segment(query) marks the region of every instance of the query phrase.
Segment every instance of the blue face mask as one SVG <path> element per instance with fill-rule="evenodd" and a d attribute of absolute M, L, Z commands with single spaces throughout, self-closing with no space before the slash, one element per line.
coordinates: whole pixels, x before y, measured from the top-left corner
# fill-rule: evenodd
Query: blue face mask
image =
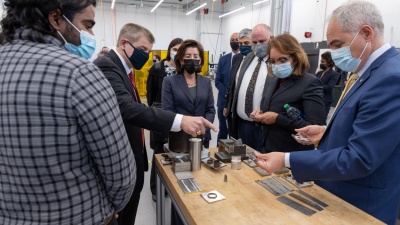
<path fill-rule="evenodd" d="M 251 46 L 240 46 L 239 49 L 241 54 L 245 56 L 252 51 Z"/>
<path fill-rule="evenodd" d="M 277 77 L 281 79 L 289 77 L 292 73 L 293 69 L 291 66 L 291 62 L 285 62 L 287 63 L 279 64 L 280 65 L 273 64 L 272 67 L 273 74 Z"/>
<path fill-rule="evenodd" d="M 357 36 L 359 32 L 358 32 L 350 44 L 350 45 L 333 50 L 332 48 L 331 52 L 332 60 L 333 60 L 336 66 L 337 66 L 344 71 L 351 72 L 355 72 L 361 62 L 361 58 L 365 50 L 368 45 L 368 41 L 367 43 L 358 59 L 352 57 L 351 50 L 350 52 L 350 47 L 354 41 Z"/>
<path fill-rule="evenodd" d="M 255 55 L 260 58 L 264 58 L 266 56 L 267 50 L 268 45 L 266 44 L 256 44 L 258 45 L 254 45 L 254 47 Z"/>
<path fill-rule="evenodd" d="M 138 70 L 143 69 L 141 68 L 145 65 L 149 58 L 149 53 L 148 53 L 137 48 L 132 45 L 131 43 L 127 42 L 134 50 L 133 54 L 129 57 L 124 49 L 124 52 L 127 57 L 132 64 L 135 69 Z"/>
<path fill-rule="evenodd" d="M 77 46 L 67 42 L 61 33 L 58 31 L 59 35 L 61 36 L 65 43 L 65 48 L 71 53 L 84 58 L 89 59 L 93 54 L 96 48 L 96 42 L 95 37 L 86 31 L 82 30 L 80 30 L 74 25 L 63 15 L 67 22 L 71 24 L 79 33 L 80 31 L 80 37 L 81 45 Z"/>

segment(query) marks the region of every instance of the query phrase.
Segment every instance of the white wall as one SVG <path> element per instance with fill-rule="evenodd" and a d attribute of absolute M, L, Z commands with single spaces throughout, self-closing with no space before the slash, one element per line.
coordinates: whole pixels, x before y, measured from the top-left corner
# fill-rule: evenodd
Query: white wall
<path fill-rule="evenodd" d="M 151 8 L 138 8 L 117 4 L 114 12 L 110 8 L 110 4 L 104 4 L 104 6 L 98 5 L 96 8 L 96 19 L 97 23 L 94 29 L 98 44 L 96 52 L 100 51 L 102 46 L 110 46 L 114 48 L 119 31 L 124 24 L 130 22 L 137 23 L 148 28 L 154 35 L 157 41 L 152 49 L 167 49 L 169 42 L 175 37 L 197 39 L 196 22 L 196 12 L 188 16 L 183 12 L 178 11 L 174 8 L 158 8 L 154 13 L 150 13 Z M 233 32 L 237 32 L 244 28 L 251 28 L 259 23 L 265 23 L 270 25 L 271 8 L 269 3 L 265 3 L 254 6 L 251 2 L 244 1 L 241 3 L 234 0 L 229 0 L 222 8 L 222 12 L 228 12 L 245 5 L 246 9 L 219 19 L 220 12 L 212 12 L 212 8 L 209 4 L 209 15 L 204 15 L 200 14 L 200 41 L 203 45 L 205 50 L 210 52 L 210 61 L 212 56 L 217 64 L 220 53 L 224 52 L 230 53 L 229 38 Z M 333 10 L 347 0 L 292 0 L 293 4 L 291 22 L 291 29 L 290 33 L 296 37 L 300 42 L 317 42 L 326 40 L 326 36 L 327 19 Z M 400 26 L 397 21 L 400 16 L 400 1 L 386 0 L 380 0 L 378 5 L 375 0 L 367 0 L 375 3 L 381 11 L 385 25 L 385 40 L 396 47 L 400 47 Z M 308 39 L 304 37 L 304 31 L 312 31 L 312 37 Z M 220 4 L 220 0 L 213 3 Z M 325 8 L 327 1 L 326 13 Z"/>
<path fill-rule="evenodd" d="M 326 40 L 326 36 L 327 20 L 334 9 L 348 0 L 321 0 L 317 1 L 313 0 L 293 0 L 293 6 L 292 23 L 291 34 L 295 36 L 300 42 L 317 42 Z M 366 0 L 377 5 L 378 9 L 381 11 L 383 17 L 385 28 L 385 41 L 396 47 L 400 47 L 400 25 L 397 20 L 400 16 L 400 1 L 386 0 L 382 0 L 378 1 L 374 0 Z M 303 33 L 307 31 L 312 31 L 312 38 L 305 38 Z M 325 7 L 327 4 L 326 11 L 326 17 L 325 14 Z M 324 25 L 325 21 L 325 29 L 323 29 Z"/>
<path fill-rule="evenodd" d="M 177 37 L 184 39 L 197 39 L 196 30 L 196 13 L 193 13 L 187 16 L 182 11 L 178 11 L 174 8 L 167 9 L 163 8 L 159 8 L 152 13 L 150 12 L 151 8 L 139 8 L 127 6 L 120 4 L 116 4 L 115 11 L 111 9 L 110 4 L 105 4 L 102 6 L 100 5 L 96 7 L 96 24 L 94 28 L 94 32 L 97 40 L 97 47 L 96 52 L 100 51 L 102 46 L 108 46 L 115 48 L 119 32 L 123 25 L 127 23 L 136 23 L 145 27 L 151 31 L 155 37 L 156 41 L 153 47 L 154 50 L 166 50 L 171 40 Z M 219 24 L 217 19 L 213 18 L 213 22 L 206 17 L 202 15 L 200 16 L 201 28 L 201 33 L 214 32 L 218 32 Z M 206 51 L 214 51 L 216 42 L 218 37 L 217 35 L 202 34 L 200 42 L 202 43 Z"/>

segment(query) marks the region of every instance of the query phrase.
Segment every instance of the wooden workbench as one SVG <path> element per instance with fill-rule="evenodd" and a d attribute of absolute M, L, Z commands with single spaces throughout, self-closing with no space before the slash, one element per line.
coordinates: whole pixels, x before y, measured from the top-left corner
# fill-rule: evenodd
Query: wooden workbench
<path fill-rule="evenodd" d="M 276 200 L 277 197 L 254 181 L 271 177 L 272 176 L 262 177 L 251 168 L 242 162 L 240 170 L 232 170 L 229 162 L 226 166 L 218 170 L 214 170 L 203 164 L 200 171 L 192 172 L 197 182 L 202 189 L 201 192 L 185 194 L 179 186 L 176 177 L 171 169 L 171 165 L 162 165 L 160 161 L 162 155 L 155 155 L 157 172 L 159 177 L 168 190 L 173 200 L 177 205 L 190 225 L 217 225 L 226 224 L 233 225 L 237 224 L 250 225 L 281 224 L 340 224 L 344 225 L 365 224 L 384 224 L 378 220 L 314 184 L 313 186 L 301 189 L 308 193 L 329 205 L 329 206 L 311 216 L 307 216 L 296 210 Z M 225 196 L 225 200 L 220 201 L 209 204 L 200 195 L 200 193 L 206 192 L 216 190 Z M 163 195 L 157 207 L 157 217 L 158 224 L 165 224 L 162 220 L 166 217 L 160 215 L 160 208 L 164 203 Z M 224 182 L 224 175 L 227 174 L 227 182 Z M 211 149 L 212 155 L 218 149 Z M 296 187 L 286 182 L 295 189 Z"/>

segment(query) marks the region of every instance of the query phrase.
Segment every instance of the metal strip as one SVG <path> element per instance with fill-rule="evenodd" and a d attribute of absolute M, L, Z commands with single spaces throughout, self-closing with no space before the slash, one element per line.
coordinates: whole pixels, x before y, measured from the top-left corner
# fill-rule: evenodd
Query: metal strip
<path fill-rule="evenodd" d="M 290 191 L 278 182 L 272 178 L 268 178 L 268 182 L 269 182 L 274 186 L 280 190 L 282 194 L 286 194 L 286 193 L 290 192 Z"/>
<path fill-rule="evenodd" d="M 325 207 L 329 206 L 329 205 L 323 202 L 307 193 L 299 189 L 300 190 L 297 190 L 299 193 L 308 198 L 312 200 L 322 206 Z"/>
<path fill-rule="evenodd" d="M 278 196 L 281 194 L 278 192 L 267 184 L 260 180 L 256 180 L 256 182 L 269 191 L 276 196 Z"/>
<path fill-rule="evenodd" d="M 294 191 L 294 189 L 282 180 L 277 176 L 273 176 L 272 178 L 276 180 L 278 182 L 288 190 L 290 191 Z"/>
<path fill-rule="evenodd" d="M 316 213 L 317 212 L 313 210 L 285 196 L 281 196 L 277 198 L 277 200 L 286 205 L 308 216 L 310 216 Z"/>
<path fill-rule="evenodd" d="M 323 209 L 322 207 L 310 200 L 303 197 L 299 195 L 294 193 L 290 193 L 289 195 L 298 200 L 310 206 L 319 211 L 322 211 Z"/>

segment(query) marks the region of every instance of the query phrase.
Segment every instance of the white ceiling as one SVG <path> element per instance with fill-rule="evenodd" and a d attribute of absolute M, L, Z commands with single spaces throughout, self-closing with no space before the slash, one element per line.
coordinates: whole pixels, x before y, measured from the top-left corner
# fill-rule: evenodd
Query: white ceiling
<path fill-rule="evenodd" d="M 228 11 L 228 9 L 234 9 L 241 5 L 251 5 L 255 2 L 261 1 L 259 0 L 229 0 L 223 4 L 221 4 L 221 0 L 215 0 L 217 1 L 209 0 L 164 0 L 158 8 L 172 8 L 181 10 L 185 12 L 189 11 L 206 2 L 208 4 L 203 8 L 208 8 L 210 13 L 213 8 L 214 12 Z M 126 5 L 132 7 L 143 8 L 143 7 L 151 9 L 160 1 L 158 0 L 115 0 L 115 4 L 121 4 Z M 103 0 L 104 3 L 111 3 L 113 0 Z"/>

